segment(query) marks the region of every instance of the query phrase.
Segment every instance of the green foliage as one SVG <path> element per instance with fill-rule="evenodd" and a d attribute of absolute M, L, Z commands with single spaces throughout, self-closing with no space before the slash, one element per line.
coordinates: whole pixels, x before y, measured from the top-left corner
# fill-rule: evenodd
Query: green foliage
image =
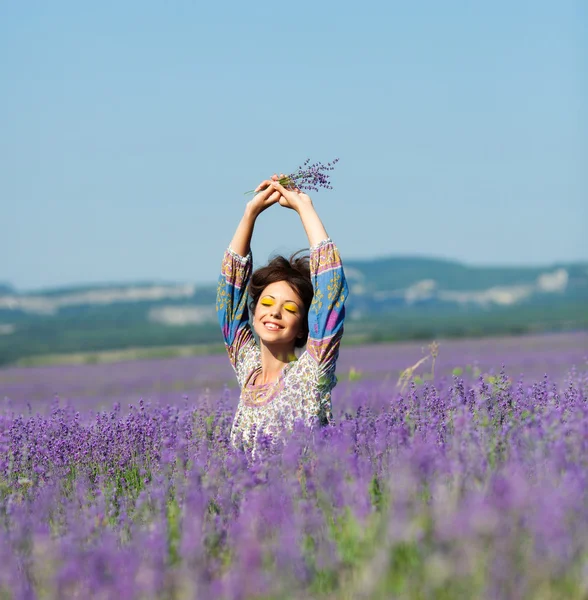
<path fill-rule="evenodd" d="M 422 553 L 417 542 L 403 542 L 396 545 L 391 549 L 389 557 L 389 566 L 387 574 L 388 585 L 390 586 L 390 590 L 396 593 L 401 593 L 406 591 L 408 580 L 412 579 L 416 575 L 418 579 L 423 574 L 423 562 Z"/>
<path fill-rule="evenodd" d="M 375 534 L 376 533 L 373 527 L 366 527 L 365 524 L 360 524 L 347 507 L 343 515 L 333 520 L 333 524 L 331 530 L 331 534 L 337 546 L 338 552 L 344 565 L 349 568 L 361 563 L 369 556 L 373 553 L 373 545 Z"/>
<path fill-rule="evenodd" d="M 175 566 L 181 562 L 181 558 L 179 550 L 179 546 L 181 538 L 180 519 L 181 511 L 176 498 L 168 500 L 166 507 L 167 527 L 168 557 L 170 565 Z"/>
<path fill-rule="evenodd" d="M 357 381 L 361 380 L 363 375 L 361 371 L 360 371 L 354 368 L 356 367 L 351 367 L 349 371 L 349 381 Z"/>
<path fill-rule="evenodd" d="M 378 477 L 375 474 L 371 481 L 370 488 L 370 495 L 372 504 L 376 510 L 380 510 L 386 505 L 385 500 L 386 500 L 382 486 Z"/>

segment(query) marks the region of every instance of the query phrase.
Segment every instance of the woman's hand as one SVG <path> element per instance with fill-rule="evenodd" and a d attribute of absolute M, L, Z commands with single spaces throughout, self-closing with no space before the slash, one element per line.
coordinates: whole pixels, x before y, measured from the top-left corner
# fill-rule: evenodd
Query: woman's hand
<path fill-rule="evenodd" d="M 247 204 L 247 209 L 252 212 L 255 217 L 275 203 L 280 199 L 281 193 L 279 190 L 275 190 L 272 186 L 272 180 L 263 180 L 255 189 L 256 195 Z"/>
<path fill-rule="evenodd" d="M 272 180 L 264 180 L 255 189 L 256 195 L 248 202 L 243 216 L 236 230 L 230 245 L 230 247 L 234 252 L 243 257 L 247 256 L 250 251 L 250 245 L 255 224 L 257 217 L 265 210 L 278 201 L 281 195 L 279 191 L 274 189 L 271 184 Z"/>
<path fill-rule="evenodd" d="M 286 176 L 284 174 L 280 174 L 279 178 L 275 173 L 272 177 L 271 186 L 280 193 L 278 201 L 280 205 L 294 210 L 299 214 L 301 209 L 308 206 L 312 206 L 312 200 L 308 195 L 302 192 L 297 188 L 287 188 L 279 183 L 279 179 L 280 179 Z"/>
<path fill-rule="evenodd" d="M 278 180 L 284 177 L 283 173 L 278 179 L 277 175 L 272 176 L 271 187 L 281 193 L 278 201 L 280 205 L 294 210 L 298 213 L 308 237 L 310 247 L 314 247 L 322 241 L 328 239 L 328 235 L 314 207 L 311 199 L 307 194 L 303 193 L 297 188 L 289 189 L 281 185 Z"/>

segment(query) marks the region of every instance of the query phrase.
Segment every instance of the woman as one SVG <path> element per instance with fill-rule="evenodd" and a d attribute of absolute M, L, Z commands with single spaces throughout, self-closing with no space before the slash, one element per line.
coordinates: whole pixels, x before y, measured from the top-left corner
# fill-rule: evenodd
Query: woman
<path fill-rule="evenodd" d="M 231 433 L 232 443 L 255 449 L 257 432 L 276 438 L 291 429 L 298 418 L 310 425 L 316 422 L 327 424 L 331 418 L 331 390 L 336 385 L 335 370 L 340 342 L 343 332 L 344 304 L 348 291 L 338 250 L 328 236 L 309 196 L 297 189 L 288 189 L 282 186 L 275 174 L 271 180 L 265 180 L 255 189 L 256 195 L 248 204 L 223 260 L 217 293 L 217 312 L 229 357 L 242 391 Z M 263 211 L 276 203 L 293 210 L 299 215 L 309 240 L 310 258 L 292 257 L 289 261 L 279 256 L 252 274 L 251 239 L 256 220 Z M 251 328 L 247 303 L 247 290 L 251 300 L 252 325 L 260 343 L 255 341 Z M 294 349 L 305 345 L 306 349 L 297 360 Z"/>

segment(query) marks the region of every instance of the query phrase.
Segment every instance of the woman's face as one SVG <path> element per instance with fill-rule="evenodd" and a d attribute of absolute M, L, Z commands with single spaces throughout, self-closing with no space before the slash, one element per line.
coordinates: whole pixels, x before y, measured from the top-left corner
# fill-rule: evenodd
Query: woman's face
<path fill-rule="evenodd" d="M 283 345 L 293 350 L 296 340 L 300 336 L 303 326 L 303 319 L 305 318 L 303 302 L 295 290 L 286 281 L 279 281 L 266 286 L 257 303 L 254 315 L 254 329 L 260 339 L 267 345 Z"/>

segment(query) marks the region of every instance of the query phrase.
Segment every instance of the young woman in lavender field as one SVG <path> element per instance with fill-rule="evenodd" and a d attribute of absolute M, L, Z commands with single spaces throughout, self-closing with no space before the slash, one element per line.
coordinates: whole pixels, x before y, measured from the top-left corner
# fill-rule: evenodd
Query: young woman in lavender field
<path fill-rule="evenodd" d="M 217 312 L 230 361 L 236 373 L 241 393 L 231 433 L 232 444 L 255 449 L 257 432 L 276 439 L 291 430 L 295 421 L 300 420 L 310 426 L 316 423 L 327 424 L 331 418 L 331 391 L 336 383 L 335 372 L 345 313 L 344 306 L 348 290 L 338 250 L 328 235 L 309 196 L 280 176 L 275 175 L 257 186 L 223 258 L 217 293 Z M 311 256 L 301 256 L 298 252 L 289 259 L 278 256 L 252 274 L 252 257 L 250 247 L 254 226 L 261 213 L 275 204 L 294 210 L 298 214 L 308 237 Z M 305 351 L 296 360 L 295 349 L 305 347 Z M 254 339 L 251 324 L 259 340 Z M 247 307 L 247 292 L 251 302 Z"/>

